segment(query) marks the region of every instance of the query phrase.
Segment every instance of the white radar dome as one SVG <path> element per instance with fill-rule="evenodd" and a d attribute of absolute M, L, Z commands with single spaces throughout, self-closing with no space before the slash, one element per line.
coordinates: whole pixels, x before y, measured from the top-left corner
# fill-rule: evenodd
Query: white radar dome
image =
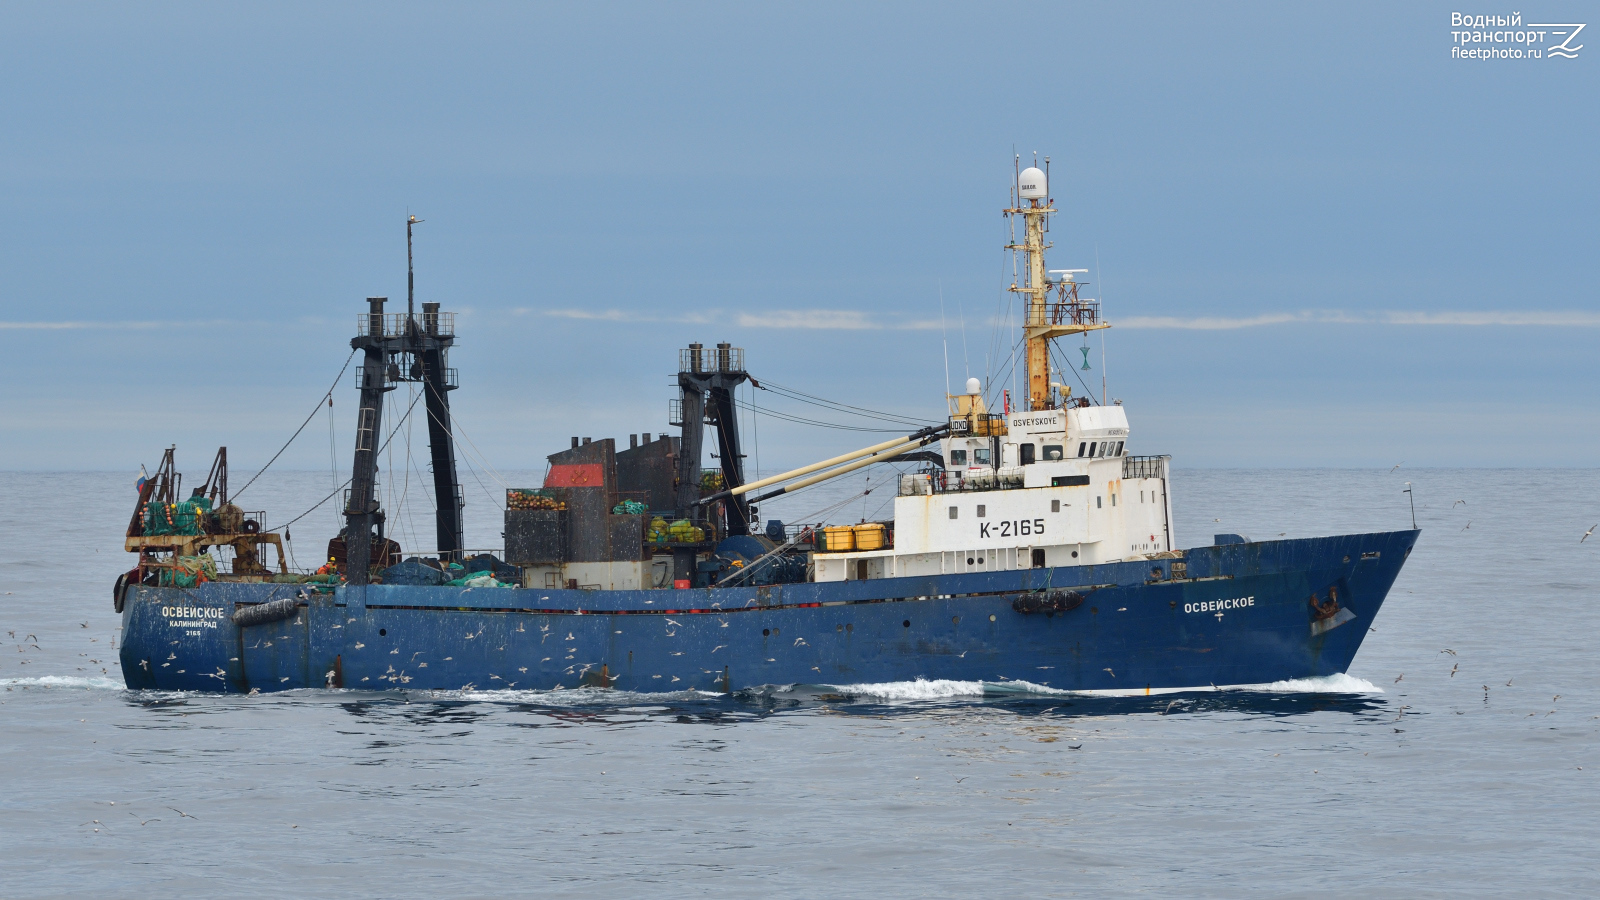
<path fill-rule="evenodd" d="M 1048 195 L 1048 191 L 1045 173 L 1036 167 L 1029 167 L 1021 172 L 1018 183 L 1019 194 L 1022 199 L 1030 200 L 1045 199 Z"/>
<path fill-rule="evenodd" d="M 972 377 L 966 380 L 966 392 L 969 394 L 977 394 L 981 392 L 981 383 L 979 378 Z"/>

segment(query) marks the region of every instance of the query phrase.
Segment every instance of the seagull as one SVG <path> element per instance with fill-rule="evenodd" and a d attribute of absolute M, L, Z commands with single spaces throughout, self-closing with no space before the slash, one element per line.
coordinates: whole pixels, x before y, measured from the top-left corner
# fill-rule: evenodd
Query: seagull
<path fill-rule="evenodd" d="M 139 824 L 142 826 L 146 825 L 150 822 L 157 822 L 162 820 L 158 818 L 154 818 L 147 820 L 140 819 L 137 815 L 130 811 L 129 815 L 139 820 Z"/>
<path fill-rule="evenodd" d="M 1463 499 L 1459 499 L 1452 504 L 1452 509 L 1454 509 L 1456 505 L 1466 505 L 1467 501 Z"/>
<path fill-rule="evenodd" d="M 1580 544 L 1584 542 L 1587 538 L 1593 534 L 1596 528 L 1600 528 L 1600 524 L 1596 524 L 1586 531 L 1580 539 Z"/>
<path fill-rule="evenodd" d="M 1162 715 L 1166 715 L 1170 713 L 1172 709 L 1178 705 L 1179 701 L 1173 699 L 1162 713 Z"/>
<path fill-rule="evenodd" d="M 1455 650 L 1447 648 L 1439 652 L 1442 654 L 1449 654 L 1453 656 L 1457 655 Z"/>
<path fill-rule="evenodd" d="M 1114 678 L 1116 677 L 1113 671 L 1110 667 L 1107 667 L 1102 670 L 1108 673 Z"/>
<path fill-rule="evenodd" d="M 1459 667 L 1458 663 L 1453 666 L 1453 667 L 1450 673 L 1450 677 L 1453 677 L 1456 673 Z"/>
<path fill-rule="evenodd" d="M 1077 750 L 1081 749 L 1083 745 L 1079 744 L 1080 745 L 1068 745 L 1068 749 L 1073 750 Z"/>
<path fill-rule="evenodd" d="M 1402 673 L 1395 679 L 1395 683 L 1399 683 L 1403 678 L 1403 673 Z"/>
<path fill-rule="evenodd" d="M 1403 460 L 1401 464 L 1397 464 L 1391 468 L 1390 472 L 1391 474 L 1403 465 Z"/>
<path fill-rule="evenodd" d="M 193 816 L 175 808 L 170 806 L 165 808 L 167 808 L 175 812 L 178 812 L 181 818 L 194 818 L 198 821 L 197 817 Z"/>
<path fill-rule="evenodd" d="M 1507 683 L 1506 681 L 1506 686 L 1508 687 L 1512 686 L 1512 682 L 1514 679 L 1510 680 L 1509 679 Z"/>
<path fill-rule="evenodd" d="M 1469 530 L 1470 528 L 1471 522 L 1469 521 L 1466 526 L 1463 527 L 1462 531 Z"/>

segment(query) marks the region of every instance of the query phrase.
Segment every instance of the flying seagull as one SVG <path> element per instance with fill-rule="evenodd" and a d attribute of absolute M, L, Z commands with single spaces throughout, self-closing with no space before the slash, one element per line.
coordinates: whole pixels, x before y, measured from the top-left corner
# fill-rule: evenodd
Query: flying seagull
<path fill-rule="evenodd" d="M 1467 501 L 1463 499 L 1458 499 L 1452 506 L 1452 510 L 1457 505 L 1466 505 Z"/>
<path fill-rule="evenodd" d="M 1592 526 L 1587 532 L 1586 531 L 1580 539 L 1580 544 L 1584 542 L 1587 538 L 1593 534 L 1596 528 L 1600 528 L 1600 524 Z"/>
<path fill-rule="evenodd" d="M 1390 469 L 1391 473 L 1399 468 L 1403 465 L 1403 460 L 1401 464 L 1397 464 Z"/>

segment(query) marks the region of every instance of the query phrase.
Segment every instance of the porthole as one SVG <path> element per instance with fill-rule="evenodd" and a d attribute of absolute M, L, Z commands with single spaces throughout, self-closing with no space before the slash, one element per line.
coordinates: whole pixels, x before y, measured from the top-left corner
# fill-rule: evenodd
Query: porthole
<path fill-rule="evenodd" d="M 996 620 L 996 616 L 992 614 L 988 617 L 990 622 L 995 622 Z"/>
<path fill-rule="evenodd" d="M 762 633 L 763 633 L 764 638 L 766 636 L 770 636 L 770 629 L 763 629 Z"/>
<path fill-rule="evenodd" d="M 1077 558 L 1079 555 L 1078 551 L 1075 550 L 1071 552 L 1072 559 L 1073 558 Z"/>
<path fill-rule="evenodd" d="M 909 619 L 903 621 L 903 627 L 909 628 L 911 623 L 910 623 Z"/>
<path fill-rule="evenodd" d="M 385 629 L 380 628 L 379 632 L 380 636 L 386 636 L 387 633 Z"/>

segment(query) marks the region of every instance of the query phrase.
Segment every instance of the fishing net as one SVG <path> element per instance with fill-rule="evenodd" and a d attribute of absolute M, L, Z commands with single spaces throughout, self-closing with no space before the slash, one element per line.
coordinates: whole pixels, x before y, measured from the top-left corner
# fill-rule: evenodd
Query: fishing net
<path fill-rule="evenodd" d="M 211 508 L 211 502 L 205 497 L 194 497 L 188 500 L 173 504 L 154 502 L 147 503 L 144 512 L 144 534 L 149 535 L 199 535 L 204 533 L 204 521 Z"/>
<path fill-rule="evenodd" d="M 506 508 L 510 510 L 558 510 L 565 509 L 565 504 L 548 491 L 540 489 L 508 489 Z"/>
<path fill-rule="evenodd" d="M 192 588 L 207 581 L 215 580 L 217 573 L 215 560 L 207 554 L 202 556 L 180 556 L 175 558 L 170 568 L 164 567 L 160 570 L 159 585 L 165 587 Z"/>

